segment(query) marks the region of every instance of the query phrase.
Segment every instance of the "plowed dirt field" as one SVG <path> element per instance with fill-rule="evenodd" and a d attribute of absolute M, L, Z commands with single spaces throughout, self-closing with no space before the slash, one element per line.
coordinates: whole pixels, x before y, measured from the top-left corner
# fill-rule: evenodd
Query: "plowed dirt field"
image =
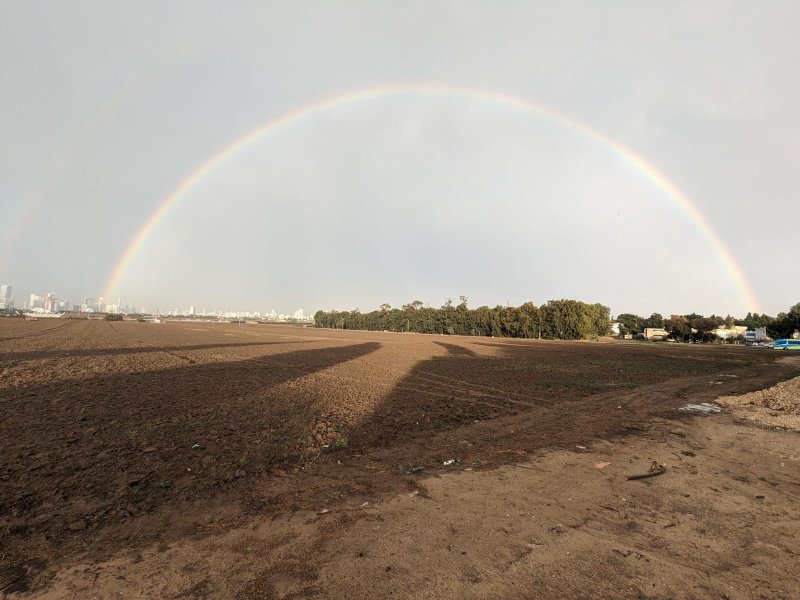
<path fill-rule="evenodd" d="M 0 323 L 0 595 L 24 598 L 562 598 L 755 598 L 800 597 L 800 564 L 795 541 L 800 533 L 800 433 L 756 427 L 726 413 L 701 416 L 677 408 L 765 388 L 800 373 L 800 364 L 766 349 L 659 344 L 531 341 L 325 330 L 285 326 L 191 322 L 142 323 L 52 319 L 32 321 L 5 318 Z M 628 482 L 624 476 L 645 472 L 653 460 L 668 467 L 664 475 Z"/>

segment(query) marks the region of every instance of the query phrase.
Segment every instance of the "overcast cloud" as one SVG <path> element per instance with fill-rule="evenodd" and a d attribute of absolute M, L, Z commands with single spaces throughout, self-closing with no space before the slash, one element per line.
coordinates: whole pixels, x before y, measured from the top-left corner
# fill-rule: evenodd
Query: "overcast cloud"
<path fill-rule="evenodd" d="M 0 283 L 13 284 L 19 306 L 25 293 L 52 291 L 75 302 L 99 295 L 130 239 L 159 204 L 189 173 L 240 135 L 283 114 L 323 98 L 383 84 L 428 83 L 463 86 L 522 97 L 568 115 L 613 138 L 656 167 L 689 196 L 734 255 L 762 305 L 749 306 L 710 244 L 658 187 L 607 148 L 550 120 L 464 97 L 386 96 L 308 117 L 245 148 L 195 186 L 156 228 L 117 289 L 123 301 L 146 307 L 267 310 L 376 308 L 382 301 L 397 305 L 417 298 L 435 305 L 464 293 L 473 307 L 568 297 L 609 304 L 613 312 L 777 313 L 800 300 L 797 169 L 800 159 L 800 81 L 797 77 L 799 5 L 793 2 L 505 2 L 113 3 L 6 2 L 0 5 Z"/>

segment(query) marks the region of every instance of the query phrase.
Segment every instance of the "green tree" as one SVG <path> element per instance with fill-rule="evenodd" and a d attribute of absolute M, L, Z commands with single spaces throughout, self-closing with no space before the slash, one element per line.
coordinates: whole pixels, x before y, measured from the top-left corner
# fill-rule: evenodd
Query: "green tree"
<path fill-rule="evenodd" d="M 529 302 L 519 307 L 499 306 L 492 309 L 485 306 L 473 310 L 468 308 L 466 296 L 461 296 L 459 305 L 455 307 L 449 298 L 440 309 L 425 307 L 419 300 L 394 310 L 385 303 L 376 311 L 365 313 L 355 310 L 349 312 L 317 311 L 314 316 L 315 325 L 319 327 L 374 330 L 407 331 L 454 334 L 517 337 L 535 337 L 568 339 L 593 338 L 608 334 L 610 327 L 610 309 L 600 304 L 589 304 L 572 300 L 553 301 L 540 308 Z"/>
<path fill-rule="evenodd" d="M 616 320 L 620 326 L 620 334 L 635 334 L 643 332 L 645 319 L 637 315 L 628 313 L 624 313 L 617 316 Z"/>
<path fill-rule="evenodd" d="M 404 311 L 414 310 L 418 310 L 422 308 L 423 306 L 423 302 L 419 300 L 414 300 L 408 304 L 401 306 Z"/>
<path fill-rule="evenodd" d="M 704 342 L 714 341 L 715 336 L 712 331 L 720 325 L 715 317 L 701 317 L 690 321 L 691 326 L 694 330 L 692 333 L 692 338 L 697 341 Z"/>
<path fill-rule="evenodd" d="M 691 325 L 686 317 L 678 315 L 671 315 L 670 318 L 665 321 L 665 328 L 673 339 L 684 341 L 688 341 L 691 336 Z"/>
<path fill-rule="evenodd" d="M 776 339 L 781 338 L 791 338 L 796 332 L 800 330 L 800 302 L 789 308 L 788 313 L 779 313 L 775 319 L 771 323 L 766 326 L 770 336 Z"/>
<path fill-rule="evenodd" d="M 600 304 L 591 305 L 578 301 L 566 300 L 549 301 L 540 308 L 542 324 L 543 337 L 558 339 L 593 339 L 603 335 L 607 335 L 610 330 L 610 309 Z"/>
<path fill-rule="evenodd" d="M 664 328 L 664 320 L 661 314 L 657 313 L 653 313 L 650 317 L 644 320 L 643 327 L 646 328 Z"/>

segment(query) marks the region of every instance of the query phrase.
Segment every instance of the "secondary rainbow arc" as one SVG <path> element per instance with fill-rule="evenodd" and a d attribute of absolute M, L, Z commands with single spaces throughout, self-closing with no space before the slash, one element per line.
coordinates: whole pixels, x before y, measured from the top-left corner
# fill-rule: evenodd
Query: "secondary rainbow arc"
<path fill-rule="evenodd" d="M 103 291 L 103 297 L 112 298 L 134 259 L 160 222 L 181 199 L 210 173 L 247 146 L 269 134 L 306 118 L 344 106 L 393 96 L 410 95 L 427 95 L 471 99 L 510 109 L 526 112 L 559 124 L 578 132 L 612 151 L 654 184 L 693 223 L 716 253 L 749 308 L 758 312 L 760 304 L 732 253 L 701 212 L 680 188 L 653 165 L 618 141 L 570 116 L 521 97 L 497 92 L 451 85 L 431 84 L 398 84 L 371 87 L 325 98 L 282 114 L 237 138 L 209 158 L 190 173 L 163 199 L 145 221 L 130 241 L 114 267 Z"/>

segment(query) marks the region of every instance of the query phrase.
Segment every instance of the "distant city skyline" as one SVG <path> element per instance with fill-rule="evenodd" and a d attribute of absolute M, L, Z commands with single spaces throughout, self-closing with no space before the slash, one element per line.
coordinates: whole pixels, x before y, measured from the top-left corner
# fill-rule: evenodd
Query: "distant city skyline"
<path fill-rule="evenodd" d="M 393 308 L 400 308 L 411 301 L 394 304 L 385 303 L 372 307 L 351 306 L 333 306 L 313 307 L 309 314 L 304 307 L 288 311 L 280 311 L 274 308 L 261 310 L 252 308 L 214 307 L 210 308 L 193 304 L 180 307 L 173 303 L 167 303 L 162 306 L 147 306 L 123 303 L 122 299 L 109 303 L 102 297 L 83 297 L 81 303 L 72 303 L 67 299 L 61 299 L 53 292 L 25 294 L 23 303 L 15 302 L 12 284 L 0 284 L 0 310 L 12 308 L 28 311 L 49 313 L 68 312 L 143 314 L 156 314 L 164 316 L 189 316 L 223 318 L 241 318 L 283 320 L 310 320 L 317 310 L 353 311 L 369 312 L 380 309 L 383 304 L 387 304 Z M 688 311 L 684 312 L 651 310 L 642 312 L 627 310 L 616 310 L 610 306 L 612 316 L 630 313 L 645 317 L 657 313 L 666 318 L 674 314 L 692 314 L 698 311 Z M 518 306 L 525 302 L 513 303 L 509 301 L 488 304 L 477 304 L 467 299 L 470 307 L 475 308 L 479 306 Z M 698 314 L 725 316 L 729 315 L 739 319 L 744 318 L 747 313 L 731 313 L 712 311 Z M 456 298 L 448 297 L 440 303 L 421 302 L 423 306 L 439 306 Z M 786 307 L 772 313 L 763 313 L 773 316 L 787 311 L 790 305 L 788 301 Z"/>
<path fill-rule="evenodd" d="M 143 313 L 188 316 L 194 315 L 233 318 L 237 317 L 304 320 L 308 317 L 304 308 L 283 312 L 274 308 L 267 310 L 220 308 L 197 308 L 193 305 L 182 308 L 178 308 L 171 304 L 167 308 L 155 307 L 151 309 L 138 304 L 126 304 L 120 299 L 116 302 L 108 302 L 102 297 L 84 296 L 79 304 L 66 299 L 59 299 L 55 292 L 33 293 L 24 293 L 22 302 L 15 300 L 13 284 L 0 284 L 0 310 L 13 308 L 25 311 L 40 311 L 46 313 L 69 312 Z"/>

